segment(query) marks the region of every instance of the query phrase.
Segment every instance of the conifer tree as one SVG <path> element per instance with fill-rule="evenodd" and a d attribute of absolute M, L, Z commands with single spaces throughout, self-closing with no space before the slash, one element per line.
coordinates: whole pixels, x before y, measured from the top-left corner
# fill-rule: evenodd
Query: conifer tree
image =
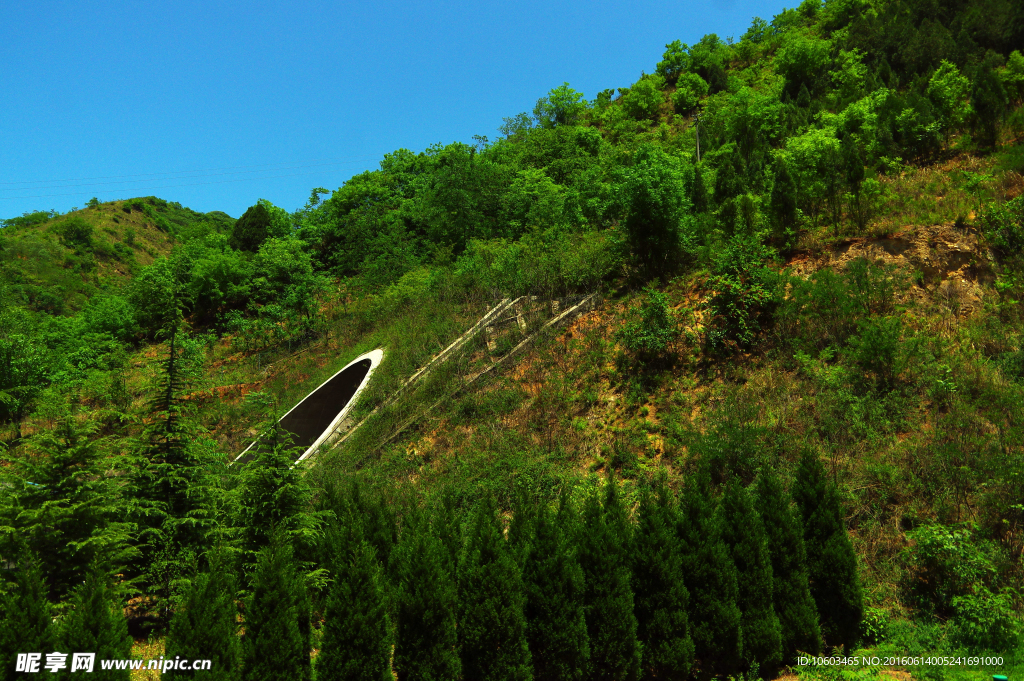
<path fill-rule="evenodd" d="M 757 487 L 757 504 L 766 536 L 772 563 L 773 575 L 773 601 L 776 614 L 779 619 L 782 636 L 783 662 L 788 664 L 794 660 L 798 652 L 818 654 L 820 646 L 820 633 L 814 601 L 810 594 L 801 524 L 790 507 L 790 498 L 785 492 L 777 475 L 769 468 L 761 473 Z"/>
<path fill-rule="evenodd" d="M 54 650 L 55 631 L 52 622 L 46 586 L 38 559 L 26 553 L 19 562 L 12 590 L 0 597 L 0 681 L 11 681 L 20 675 L 15 672 L 17 655 L 21 653 L 46 653 Z"/>
<path fill-rule="evenodd" d="M 248 681 L 294 680 L 308 678 L 309 658 L 310 651 L 303 633 L 302 620 L 309 621 L 309 612 L 301 609 L 306 603 L 305 589 L 295 568 L 291 546 L 281 532 L 276 532 L 270 543 L 259 552 L 253 578 L 250 596 L 245 605 L 245 635 L 243 641 L 243 680 Z"/>
<path fill-rule="evenodd" d="M 525 555 L 523 576 L 526 599 L 527 634 L 533 665 L 535 681 L 582 680 L 586 674 L 590 651 L 584 609 L 585 578 L 572 549 L 578 526 L 575 512 L 569 503 L 567 491 L 563 490 L 558 512 L 555 516 L 544 504 L 540 504 L 533 516 L 534 523 L 529 533 L 533 536 Z"/>
<path fill-rule="evenodd" d="M 93 422 L 78 423 L 73 414 L 65 414 L 53 431 L 45 430 L 31 437 L 23 449 L 28 455 L 13 458 L 12 465 L 0 467 L 0 484 L 5 498 L 0 523 L 11 529 L 8 536 L 13 545 L 4 551 L 26 550 L 46 559 L 40 566 L 51 598 L 57 600 L 64 598 L 73 586 L 82 582 L 91 564 L 98 564 L 111 573 L 126 563 L 136 552 L 131 545 L 132 527 L 123 520 L 125 507 L 116 479 L 108 470 L 115 465 L 104 457 L 95 441 L 89 440 L 97 428 Z"/>
<path fill-rule="evenodd" d="M 464 679 L 525 681 L 532 678 L 532 670 L 526 636 L 526 623 L 523 610 L 525 601 L 521 572 L 503 535 L 502 527 L 490 502 L 486 501 L 480 505 L 468 537 L 464 555 L 458 568 L 459 614 L 458 627 L 460 655 Z"/>
<path fill-rule="evenodd" d="M 734 477 L 727 485 L 721 501 L 723 540 L 728 547 L 737 572 L 738 604 L 742 617 L 743 656 L 748 665 L 756 663 L 763 668 L 772 669 L 781 661 L 781 638 L 780 625 L 773 606 L 773 579 L 770 555 L 765 532 L 750 495 L 739 479 Z"/>
<path fill-rule="evenodd" d="M 393 665 L 398 681 L 453 681 L 460 676 L 461 667 L 457 647 L 456 612 L 458 601 L 453 576 L 445 567 L 450 564 L 450 557 L 439 539 L 435 536 L 426 520 L 405 525 L 398 545 L 392 553 L 390 564 L 396 591 L 396 630 Z"/>
<path fill-rule="evenodd" d="M 605 501 L 603 507 L 596 494 L 589 497 L 584 508 L 581 530 L 578 536 L 578 558 L 584 573 L 586 589 L 585 593 L 586 621 L 591 653 L 590 679 L 608 679 L 625 680 L 638 678 L 641 660 L 641 648 L 637 636 L 637 624 L 634 612 L 634 600 L 630 580 L 628 551 L 630 538 L 624 510 L 620 503 L 614 477 L 610 475 L 606 487 Z"/>
<path fill-rule="evenodd" d="M 676 519 L 669 492 L 663 478 L 655 481 L 655 496 L 648 493 L 641 498 L 632 553 L 632 581 L 635 597 L 635 611 L 638 627 L 638 637 L 643 646 L 643 668 L 645 673 L 659 679 L 686 679 L 689 675 L 694 656 L 694 645 L 688 630 L 687 607 L 689 596 L 685 586 L 680 540 L 676 533 Z"/>
<path fill-rule="evenodd" d="M 238 611 L 234 598 L 236 590 L 233 575 L 221 554 L 211 560 L 210 571 L 198 574 L 191 582 L 174 614 L 166 644 L 166 657 L 171 658 L 178 656 L 184 659 L 202 659 L 211 661 L 210 669 L 199 672 L 199 677 L 219 681 L 233 681 L 239 678 L 240 650 L 237 619 Z M 198 676 L 193 670 L 175 670 L 175 675 L 185 677 Z"/>
<path fill-rule="evenodd" d="M 71 601 L 72 609 L 58 628 L 58 651 L 69 653 L 67 670 L 68 678 L 73 678 L 70 673 L 72 659 L 71 654 L 75 652 L 96 653 L 93 673 L 88 677 L 102 681 L 129 680 L 131 670 L 125 669 L 102 670 L 99 661 L 107 659 L 126 659 L 131 657 L 132 639 L 128 632 L 126 619 L 122 614 L 119 601 L 104 572 L 94 566 L 87 575 L 85 581 L 75 590 Z"/>
<path fill-rule="evenodd" d="M 801 513 L 811 595 L 814 599 L 823 636 L 827 645 L 843 645 L 849 653 L 857 642 L 863 609 L 861 589 L 857 572 L 856 556 L 843 523 L 841 506 L 837 489 L 827 478 L 821 462 L 813 452 L 807 451 L 800 459 L 793 487 L 793 498 Z"/>
<path fill-rule="evenodd" d="M 317 681 L 391 681 L 390 660 L 391 646 L 385 588 L 375 549 L 365 541 L 350 549 L 339 561 L 326 609 L 322 644 L 316 667 Z"/>
<path fill-rule="evenodd" d="M 710 474 L 703 469 L 689 481 L 684 491 L 678 529 L 683 549 L 683 569 L 689 594 L 688 618 L 697 661 L 701 671 L 710 673 L 716 671 L 735 672 L 741 665 L 743 646 L 741 630 L 741 615 L 738 605 L 738 588 L 736 570 L 728 549 L 722 540 L 721 518 L 716 511 L 717 504 L 712 496 Z"/>

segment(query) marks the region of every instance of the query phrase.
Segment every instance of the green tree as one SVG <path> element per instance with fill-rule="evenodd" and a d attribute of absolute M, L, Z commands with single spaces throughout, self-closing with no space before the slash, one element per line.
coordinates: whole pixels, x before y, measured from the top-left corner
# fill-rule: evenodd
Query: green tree
<path fill-rule="evenodd" d="M 949 133 L 964 123 L 970 115 L 970 108 L 967 101 L 971 86 L 969 79 L 961 74 L 957 66 L 943 59 L 939 67 L 931 77 L 928 84 L 927 94 L 938 115 L 941 128 L 948 145 Z"/>
<path fill-rule="evenodd" d="M 525 602 L 521 572 L 502 534 L 503 530 L 493 508 L 488 501 L 480 505 L 468 536 L 464 556 L 458 565 L 459 616 L 458 625 L 460 656 L 464 678 L 486 680 L 515 680 L 526 681 L 533 678 L 523 610 Z"/>
<path fill-rule="evenodd" d="M 553 515 L 545 504 L 540 505 L 528 531 L 529 539 L 524 560 L 523 577 L 526 600 L 524 611 L 527 623 L 527 637 L 536 681 L 581 681 L 586 674 L 590 653 L 584 610 L 585 578 L 573 551 L 573 541 L 578 531 L 578 519 L 568 500 L 567 491 L 563 491 L 557 515 Z"/>
<path fill-rule="evenodd" d="M 655 484 L 654 495 L 647 493 L 641 498 L 632 551 L 632 580 L 638 636 L 643 652 L 642 665 L 645 675 L 660 679 L 687 680 L 693 663 L 694 645 L 689 633 L 687 610 L 689 597 L 684 581 L 682 546 L 676 532 L 677 518 L 668 487 L 660 477 Z"/>
<path fill-rule="evenodd" d="M 687 114 L 696 109 L 700 102 L 709 93 L 709 85 L 705 80 L 695 73 L 683 73 L 678 78 L 675 91 L 672 95 L 672 101 L 677 113 Z"/>
<path fill-rule="evenodd" d="M 639 317 L 628 322 L 617 334 L 617 338 L 622 341 L 626 348 L 637 356 L 641 363 L 645 364 L 656 361 L 664 356 L 670 345 L 679 335 L 679 328 L 677 320 L 669 308 L 666 296 L 652 287 L 645 287 L 644 292 L 644 299 L 640 306 Z"/>
<path fill-rule="evenodd" d="M 392 553 L 390 564 L 395 588 L 396 637 L 392 665 L 399 681 L 455 681 L 461 674 L 456 623 L 458 596 L 452 573 L 448 569 L 451 559 L 444 545 L 432 532 L 426 520 L 405 525 L 398 545 Z"/>
<path fill-rule="evenodd" d="M 663 54 L 662 60 L 657 64 L 656 73 L 664 78 L 667 83 L 674 83 L 679 76 L 685 72 L 689 63 L 688 54 L 687 55 L 688 46 L 682 43 L 678 39 L 665 45 L 666 50 Z"/>
<path fill-rule="evenodd" d="M 741 666 L 743 647 L 741 628 L 742 615 L 738 605 L 737 573 L 729 551 L 722 538 L 723 529 L 721 516 L 717 512 L 710 477 L 707 471 L 702 471 L 687 482 L 682 500 L 678 530 L 683 546 L 683 570 L 689 595 L 688 619 L 696 657 L 702 670 L 736 671 Z"/>
<path fill-rule="evenodd" d="M 721 501 L 721 510 L 723 525 L 723 540 L 730 549 L 737 576 L 738 594 L 737 604 L 740 610 L 744 658 L 748 664 L 757 664 L 771 671 L 782 659 L 780 624 L 773 607 L 773 577 L 771 560 L 765 532 L 750 495 L 735 476 L 727 485 Z"/>
<path fill-rule="evenodd" d="M 633 680 L 638 678 L 641 664 L 641 645 L 637 638 L 637 623 L 634 611 L 634 598 L 630 580 L 629 560 L 630 537 L 628 524 L 618 494 L 617 483 L 611 475 L 605 487 L 604 506 L 595 493 L 587 499 L 583 512 L 583 521 L 577 541 L 578 557 L 585 576 L 585 602 L 587 630 L 591 648 L 591 663 L 589 679 Z"/>
<path fill-rule="evenodd" d="M 245 604 L 245 634 L 242 644 L 242 678 L 246 681 L 300 680 L 309 678 L 310 647 L 303 633 L 310 616 L 308 609 L 302 609 L 307 603 L 303 579 L 295 569 L 291 545 L 279 531 L 258 554 L 250 595 Z"/>
<path fill-rule="evenodd" d="M 972 120 L 975 137 L 981 145 L 995 148 L 998 136 L 998 125 L 1005 112 L 1007 97 L 1001 80 L 995 70 L 1001 60 L 1001 56 L 990 51 L 986 56 L 975 68 L 972 79 L 972 87 L 970 96 L 973 113 Z"/>
<path fill-rule="evenodd" d="M 769 204 L 774 227 L 777 237 L 781 237 L 786 234 L 795 226 L 797 219 L 797 188 L 794 179 L 784 158 L 780 157 L 775 162 L 775 175 L 769 200 Z"/>
<path fill-rule="evenodd" d="M 391 643 L 385 585 L 375 551 L 370 544 L 363 542 L 344 552 L 338 563 L 334 581 L 326 607 L 322 644 L 316 667 L 317 678 L 323 681 L 389 681 L 393 678 L 390 669 Z"/>
<path fill-rule="evenodd" d="M 79 252 L 93 250 L 93 236 L 94 230 L 92 225 L 82 218 L 77 216 L 71 216 L 56 224 L 52 228 L 62 245 L 71 250 Z"/>
<path fill-rule="evenodd" d="M 623 96 L 621 102 L 622 107 L 631 118 L 640 121 L 653 121 L 658 118 L 661 106 L 665 99 L 663 91 L 665 87 L 665 79 L 657 73 L 642 76 Z"/>
<path fill-rule="evenodd" d="M 123 520 L 126 508 L 116 474 L 116 462 L 107 458 L 96 441 L 90 439 L 98 427 L 90 421 L 80 424 L 72 414 L 64 413 L 53 430 L 45 430 L 31 437 L 11 463 L 0 470 L 0 487 L 6 487 L 0 513 L 10 533 L 6 538 L 14 545 L 7 547 L 8 555 L 15 555 L 20 547 L 46 559 L 41 565 L 52 599 L 63 599 L 74 585 L 82 582 L 91 565 L 98 565 L 112 575 L 137 553 L 133 548 L 133 527 Z"/>
<path fill-rule="evenodd" d="M 165 658 L 179 657 L 192 660 L 201 659 L 211 661 L 210 669 L 198 672 L 174 670 L 176 676 L 214 679 L 218 681 L 234 681 L 239 678 L 240 648 L 237 623 L 238 609 L 235 602 L 236 585 L 230 567 L 220 554 L 211 561 L 210 570 L 195 576 L 175 609 L 166 643 Z"/>
<path fill-rule="evenodd" d="M 692 170 L 677 159 L 670 156 L 657 146 L 644 145 L 635 153 L 633 166 L 624 171 L 621 189 L 625 211 L 624 223 L 633 250 L 641 266 L 652 273 L 665 272 L 675 265 L 686 244 L 692 221 L 688 196 L 686 192 L 687 176 Z"/>
<path fill-rule="evenodd" d="M 0 597 L 0 681 L 12 681 L 22 675 L 15 673 L 17 655 L 31 652 L 44 654 L 54 650 L 56 632 L 52 624 L 51 609 L 40 563 L 33 555 L 26 553 L 21 556 L 12 589 Z"/>
<path fill-rule="evenodd" d="M 757 509 L 762 519 L 772 564 L 773 584 L 772 594 L 775 611 L 780 623 L 782 638 L 783 663 L 791 663 L 799 652 L 817 654 L 820 648 L 820 632 L 814 600 L 810 593 L 801 523 L 790 507 L 791 502 L 778 477 L 771 469 L 764 469 L 760 475 L 757 487 Z"/>
<path fill-rule="evenodd" d="M 539 99 L 534 110 L 534 117 L 540 127 L 547 128 L 576 124 L 587 110 L 587 103 L 583 94 L 571 88 L 567 82 L 551 90 L 546 97 Z"/>
<path fill-rule="evenodd" d="M 71 601 L 72 609 L 58 627 L 58 649 L 69 653 L 88 652 L 97 654 L 93 672 L 95 678 L 103 681 L 126 680 L 131 677 L 128 669 L 101 670 L 100 660 L 131 658 L 132 639 L 128 632 L 127 621 L 123 615 L 120 601 L 103 570 L 92 569 L 74 592 Z M 70 672 L 72 658 L 68 657 L 67 678 L 74 678 Z"/>
<path fill-rule="evenodd" d="M 823 636 L 828 645 L 844 645 L 847 652 L 852 651 L 858 639 L 863 609 L 861 588 L 858 577 L 856 556 L 843 523 L 841 505 L 837 489 L 828 479 L 817 455 L 808 450 L 801 457 L 796 474 L 792 492 L 794 501 L 801 512 L 811 594 L 815 601 Z"/>
<path fill-rule="evenodd" d="M 263 202 L 259 202 L 249 208 L 236 222 L 229 237 L 228 243 L 233 249 L 253 252 L 257 251 L 270 234 L 270 230 L 272 223 L 272 216 Z"/>

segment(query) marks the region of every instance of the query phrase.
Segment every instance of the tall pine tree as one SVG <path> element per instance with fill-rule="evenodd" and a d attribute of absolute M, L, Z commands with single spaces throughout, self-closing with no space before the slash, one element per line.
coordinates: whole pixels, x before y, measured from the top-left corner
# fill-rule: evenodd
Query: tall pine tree
<path fill-rule="evenodd" d="M 858 577 L 856 556 L 843 523 L 841 505 L 836 487 L 828 479 L 819 458 L 812 451 L 806 451 L 799 462 L 793 487 L 793 499 L 801 512 L 811 594 L 816 604 L 822 633 L 827 644 L 844 646 L 848 654 L 857 643 L 863 610 L 862 593 Z"/>
<path fill-rule="evenodd" d="M 584 609 L 584 577 L 573 550 L 578 524 L 576 513 L 569 503 L 567 492 L 563 491 L 557 516 L 542 503 L 532 515 L 533 522 L 528 531 L 531 537 L 524 561 L 523 579 L 526 596 L 525 609 L 529 647 L 533 663 L 535 681 L 581 681 L 586 674 L 590 651 Z"/>
<path fill-rule="evenodd" d="M 404 526 L 398 545 L 392 553 L 390 561 L 390 571 L 395 581 L 396 602 L 395 609 L 397 619 L 393 665 L 398 681 L 453 681 L 459 678 L 461 669 L 457 646 L 456 611 L 458 603 L 454 577 L 448 570 L 451 559 L 447 549 L 431 530 L 429 523 L 422 519 Z"/>
<path fill-rule="evenodd" d="M 526 636 L 526 623 L 523 610 L 525 601 L 521 572 L 505 539 L 493 506 L 488 501 L 481 504 L 469 534 L 464 556 L 458 567 L 459 613 L 458 629 L 463 678 L 469 680 L 493 680 L 526 681 L 532 678 L 532 670 Z"/>
<path fill-rule="evenodd" d="M 12 681 L 21 674 L 15 673 L 17 654 L 22 653 L 46 653 L 54 650 L 55 635 L 46 588 L 40 564 L 34 556 L 25 553 L 19 562 L 12 590 L 0 597 L 0 681 Z"/>
<path fill-rule="evenodd" d="M 773 601 L 776 614 L 779 619 L 782 636 L 783 663 L 792 663 L 798 652 L 817 654 L 820 648 L 820 633 L 815 604 L 810 592 L 806 563 L 806 555 L 800 522 L 790 507 L 790 498 L 785 492 L 777 475 L 770 468 L 761 472 L 757 487 L 757 505 L 765 531 L 773 568 Z"/>
<path fill-rule="evenodd" d="M 46 559 L 40 566 L 52 600 L 62 600 L 74 586 L 83 582 L 90 565 L 99 565 L 112 575 L 138 552 L 130 545 L 133 537 L 131 524 L 124 522 L 125 507 L 115 471 L 116 461 L 104 456 L 95 440 L 89 439 L 96 432 L 96 425 L 89 421 L 80 424 L 73 414 L 63 415 L 54 430 L 45 430 L 31 437 L 9 466 L 0 466 L 0 488 L 4 489 L 0 522 L 13 530 L 6 533 L 11 545 L 3 547 L 5 551 L 26 550 Z"/>
<path fill-rule="evenodd" d="M 771 670 L 782 660 L 780 624 L 773 607 L 773 579 L 770 555 L 764 530 L 749 493 L 735 476 L 727 485 L 721 501 L 723 540 L 729 548 L 737 572 L 738 604 L 742 617 L 743 656 L 749 666 L 754 663 Z"/>
<path fill-rule="evenodd" d="M 671 497 L 664 480 L 659 478 L 655 483 L 655 497 L 648 493 L 641 498 L 632 553 L 632 580 L 639 639 L 643 646 L 643 667 L 645 674 L 661 679 L 687 679 L 693 663 L 694 645 L 688 630 L 687 607 L 689 596 L 684 583 L 683 558 L 680 541 L 676 533 L 676 511 L 671 502 Z"/>
<path fill-rule="evenodd" d="M 243 641 L 243 681 L 298 680 L 308 678 L 310 651 L 301 620 L 309 621 L 309 612 L 302 609 L 308 603 L 301 577 L 295 569 L 291 545 L 281 532 L 276 532 L 269 544 L 259 552 L 251 588 L 251 594 L 245 605 L 245 635 Z"/>
<path fill-rule="evenodd" d="M 211 668 L 197 673 L 201 678 L 219 681 L 236 681 L 240 674 L 240 649 L 237 620 L 238 610 L 234 599 L 236 590 L 231 568 L 220 554 L 211 560 L 210 571 L 198 574 L 192 581 L 175 610 L 166 642 L 166 657 L 171 658 L 178 656 L 184 659 L 206 659 L 211 661 Z M 174 675 L 185 677 L 196 677 L 194 670 L 178 671 Z"/>
<path fill-rule="evenodd" d="M 589 497 L 584 508 L 581 530 L 578 535 L 578 557 L 585 576 L 585 598 L 587 630 L 591 648 L 591 669 L 588 679 L 630 680 L 638 678 L 641 661 L 641 647 L 637 637 L 637 624 L 634 612 L 634 599 L 631 585 L 628 553 L 630 540 L 628 523 L 618 496 L 617 484 L 611 474 L 606 485 L 604 507 L 595 493 Z"/>
<path fill-rule="evenodd" d="M 90 678 L 102 681 L 127 681 L 130 677 L 130 669 L 102 670 L 99 660 L 131 658 L 132 639 L 128 632 L 127 622 L 122 613 L 119 601 L 103 570 L 93 567 L 85 580 L 75 591 L 71 601 L 72 610 L 64 619 L 58 629 L 58 650 L 68 653 L 87 652 L 96 654 L 94 668 Z M 72 657 L 68 657 L 67 678 L 73 678 L 70 671 Z"/>
<path fill-rule="evenodd" d="M 391 651 L 390 630 L 385 588 L 376 551 L 369 543 L 361 542 L 340 557 L 326 608 L 322 644 L 316 667 L 318 681 L 391 681 L 390 659 Z"/>
<path fill-rule="evenodd" d="M 722 540 L 721 521 L 711 489 L 710 475 L 705 469 L 687 481 L 682 501 L 678 529 L 683 549 L 683 569 L 689 594 L 688 618 L 698 666 L 702 673 L 726 672 L 733 673 L 741 667 L 743 649 L 736 569 L 728 548 Z"/>

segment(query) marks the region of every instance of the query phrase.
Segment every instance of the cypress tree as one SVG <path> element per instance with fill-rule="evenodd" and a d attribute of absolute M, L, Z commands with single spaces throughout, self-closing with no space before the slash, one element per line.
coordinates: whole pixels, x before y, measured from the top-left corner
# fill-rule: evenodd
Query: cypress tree
<path fill-rule="evenodd" d="M 792 491 L 794 500 L 801 513 L 811 595 L 815 602 L 825 642 L 830 645 L 843 645 L 848 653 L 857 642 L 861 618 L 863 613 L 862 594 L 857 571 L 856 555 L 843 524 L 841 506 L 837 489 L 827 478 L 821 462 L 813 452 L 806 451 L 799 462 Z"/>
<path fill-rule="evenodd" d="M 17 654 L 22 653 L 46 653 L 54 650 L 55 633 L 51 618 L 46 586 L 38 560 L 33 556 L 25 555 L 16 571 L 13 589 L 0 598 L 0 681 L 11 681 L 21 674 L 15 673 Z"/>
<path fill-rule="evenodd" d="M 122 521 L 125 509 L 116 479 L 108 470 L 112 465 L 89 437 L 95 433 L 96 425 L 90 421 L 80 425 L 72 414 L 65 414 L 54 430 L 44 430 L 28 439 L 26 449 L 30 454 L 14 457 L 10 466 L 0 466 L 0 489 L 4 489 L 0 523 L 14 529 L 9 536 L 15 547 L 25 549 L 47 560 L 38 566 L 48 587 L 49 597 L 55 601 L 64 599 L 73 586 L 83 581 L 91 565 L 99 564 L 111 574 L 125 564 L 136 552 L 131 546 L 131 526 Z"/>
<path fill-rule="evenodd" d="M 575 513 L 568 501 L 567 491 L 563 490 L 558 512 L 555 517 L 543 503 L 535 512 L 531 541 L 525 556 L 523 576 L 526 599 L 527 636 L 536 681 L 580 680 L 584 678 L 590 654 L 584 609 L 585 584 L 583 574 L 572 548 L 578 525 Z"/>
<path fill-rule="evenodd" d="M 234 249 L 255 252 L 268 237 L 268 231 L 271 224 L 271 216 L 268 210 L 262 203 L 259 202 L 249 208 L 236 222 L 228 239 L 228 245 Z"/>
<path fill-rule="evenodd" d="M 630 581 L 628 552 L 630 539 L 624 510 L 619 501 L 614 477 L 610 475 L 606 487 L 605 503 L 603 507 L 596 494 L 589 497 L 584 508 L 583 521 L 578 537 L 578 558 L 584 573 L 586 588 L 585 593 L 586 621 L 591 653 L 590 679 L 610 679 L 621 680 L 638 678 L 641 660 L 641 647 L 637 637 L 637 624 L 634 612 L 634 599 Z"/>
<path fill-rule="evenodd" d="M 375 549 L 364 541 L 349 552 L 339 563 L 326 608 L 323 641 L 317 663 L 317 677 L 319 681 L 391 681 L 390 661 L 391 645 L 384 585 Z"/>
<path fill-rule="evenodd" d="M 728 547 L 737 572 L 738 604 L 742 617 L 743 656 L 749 665 L 755 663 L 772 670 L 782 660 L 780 624 L 773 607 L 773 579 L 770 555 L 764 530 L 749 493 L 738 478 L 733 478 L 726 487 L 721 504 L 723 540 Z"/>
<path fill-rule="evenodd" d="M 102 670 L 99 660 L 126 659 L 131 657 L 132 639 L 128 632 L 126 620 L 122 614 L 119 602 L 105 575 L 94 566 L 82 584 L 75 590 L 71 602 L 73 608 L 58 628 L 58 644 L 60 652 L 68 652 L 67 667 L 64 671 L 71 679 L 72 652 L 96 653 L 94 668 L 90 678 L 100 681 L 129 680 L 131 671 L 127 669 Z"/>
<path fill-rule="evenodd" d="M 192 581 L 172 619 L 165 654 L 169 658 L 179 656 L 184 659 L 211 659 L 211 669 L 201 671 L 198 675 L 205 679 L 220 681 L 232 681 L 239 678 L 240 647 L 238 638 L 237 609 L 234 599 L 235 583 L 229 567 L 221 560 L 215 559 L 211 562 L 210 571 L 197 575 Z M 196 672 L 176 670 L 175 675 L 186 677 L 196 677 Z"/>
<path fill-rule="evenodd" d="M 757 504 L 764 528 L 771 558 L 773 575 L 773 601 L 776 614 L 779 618 L 782 637 L 783 663 L 791 663 L 799 652 L 818 654 L 820 647 L 820 633 L 814 601 L 810 594 L 806 563 L 806 555 L 800 522 L 790 507 L 790 498 L 784 491 L 777 475 L 770 468 L 762 472 L 757 485 Z"/>
<path fill-rule="evenodd" d="M 460 676 L 461 666 L 457 650 L 456 609 L 458 604 L 453 575 L 446 569 L 451 561 L 447 551 L 424 519 L 404 527 L 398 546 L 392 553 L 390 564 L 396 591 L 396 635 L 393 659 L 393 667 L 399 681 L 453 681 Z"/>
<path fill-rule="evenodd" d="M 306 601 L 305 590 L 295 569 L 291 547 L 280 532 L 275 534 L 271 542 L 259 552 L 253 577 L 252 592 L 245 605 L 245 635 L 243 641 L 243 680 L 250 681 L 292 680 L 307 678 L 309 650 L 303 635 L 301 619 L 309 620 L 309 613 L 300 611 Z"/>
<path fill-rule="evenodd" d="M 655 481 L 655 496 L 648 493 L 641 498 L 632 554 L 632 580 L 639 639 L 643 646 L 643 668 L 646 674 L 659 679 L 687 679 L 693 663 L 694 645 L 690 636 L 686 610 L 689 598 L 684 582 L 681 544 L 676 532 L 676 513 L 671 503 L 670 494 L 662 478 Z"/>
<path fill-rule="evenodd" d="M 463 678 L 470 680 L 495 680 L 526 681 L 533 677 L 526 635 L 526 623 L 523 611 L 525 600 L 521 572 L 504 537 L 502 528 L 493 508 L 488 501 L 480 505 L 465 548 L 465 554 L 458 567 L 459 613 L 458 629 Z"/>
<path fill-rule="evenodd" d="M 743 649 L 736 569 L 727 547 L 722 540 L 721 518 L 716 512 L 716 503 L 711 494 L 711 481 L 707 471 L 703 470 L 688 482 L 683 497 L 678 529 L 683 549 L 683 569 L 689 594 L 688 618 L 697 661 L 702 672 L 710 673 L 720 670 L 733 673 L 740 666 Z"/>
<path fill-rule="evenodd" d="M 785 159 L 779 158 L 775 165 L 775 177 L 769 203 L 775 226 L 777 235 L 781 237 L 787 229 L 795 225 L 797 214 L 797 187 Z"/>

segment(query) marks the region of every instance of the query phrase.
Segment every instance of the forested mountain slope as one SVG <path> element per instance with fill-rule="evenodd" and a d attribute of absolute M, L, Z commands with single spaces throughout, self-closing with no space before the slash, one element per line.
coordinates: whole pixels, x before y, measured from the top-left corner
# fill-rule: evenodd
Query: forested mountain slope
<path fill-rule="evenodd" d="M 151 631 L 160 655 L 215 659 L 227 678 L 675 678 L 783 674 L 803 653 L 862 652 L 898 662 L 855 665 L 866 676 L 894 666 L 927 678 L 1019 672 L 1024 538 L 1024 196 L 1024 7 L 1009 1 L 808 0 L 730 40 L 708 35 L 692 46 L 671 42 L 649 75 L 588 100 L 566 83 L 502 125 L 498 138 L 394 152 L 332 193 L 319 187 L 293 214 L 261 200 L 236 221 L 152 199 L 94 206 L 69 216 L 28 214 L 0 228 L 0 418 L 3 422 L 0 554 L 9 566 L 0 636 L 1 680 L 16 652 L 69 645 L 81 614 L 117 601 L 136 639 Z M 380 346 L 387 352 L 355 414 L 368 420 L 351 438 L 299 470 L 284 445 L 243 466 L 226 463 L 308 391 L 354 357 Z M 415 389 L 375 413 L 405 380 L 500 300 L 520 298 L 527 335 L 560 307 L 596 290 L 605 302 L 560 331 L 544 334 L 513 364 L 466 384 L 524 337 L 519 321 L 474 341 Z M 960 666 L 925 664 L 927 655 L 973 656 Z M 123 650 L 132 645 L 117 616 L 107 625 Z M 282 653 L 272 660 L 260 651 L 271 640 Z M 803 666 L 806 677 L 836 674 Z"/>

